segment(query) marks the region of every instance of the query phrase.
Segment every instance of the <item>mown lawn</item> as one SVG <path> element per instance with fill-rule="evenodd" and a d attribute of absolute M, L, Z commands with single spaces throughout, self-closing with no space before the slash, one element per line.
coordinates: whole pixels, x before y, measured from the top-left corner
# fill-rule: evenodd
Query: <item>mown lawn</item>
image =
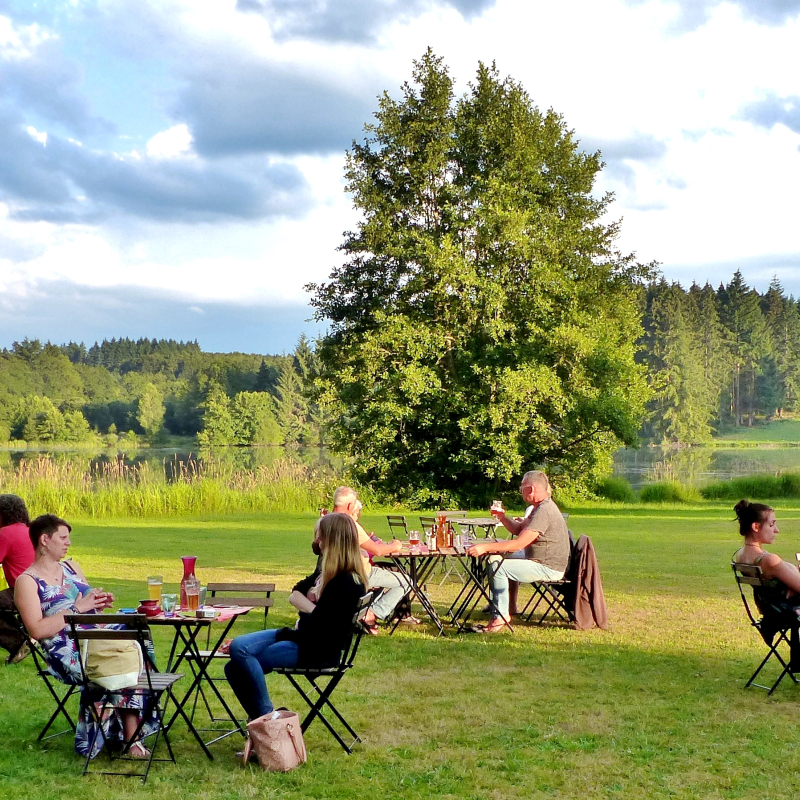
<path fill-rule="evenodd" d="M 763 691 L 742 688 L 765 648 L 746 624 L 728 563 L 739 539 L 728 506 L 710 505 L 691 508 L 593 507 L 572 510 L 570 528 L 593 537 L 600 560 L 612 624 L 608 631 L 577 632 L 569 629 L 518 626 L 515 634 L 488 637 L 472 634 L 435 639 L 428 631 L 399 631 L 395 636 L 366 639 L 357 666 L 339 688 L 338 702 L 365 742 L 348 758 L 317 722 L 308 733 L 309 764 L 287 775 L 265 774 L 257 767 L 242 768 L 233 757 L 241 742 L 232 738 L 214 746 L 215 760 L 209 763 L 180 728 L 174 732 L 179 765 L 156 765 L 144 789 L 137 780 L 79 775 L 80 764 L 66 736 L 40 747 L 34 740 L 51 706 L 29 660 L 15 667 L 0 667 L 0 789 L 5 797 L 65 798 L 151 797 L 246 798 L 539 798 L 734 798 L 743 797 L 796 798 L 800 790 L 798 702 L 800 689 L 786 680 L 770 700 Z M 180 554 L 196 554 L 201 579 L 273 577 L 281 592 L 269 618 L 277 625 L 294 620 L 285 597 L 294 580 L 314 566 L 309 546 L 312 515 L 223 518 L 219 519 L 76 523 L 72 551 L 94 583 L 117 592 L 122 606 L 136 604 L 148 573 L 162 572 L 168 582 L 180 579 Z M 776 550 L 789 559 L 800 546 L 800 506 L 778 508 L 781 533 Z M 284 680 L 270 677 L 270 689 L 279 704 L 302 710 Z M 387 536 L 385 517 L 366 517 L 365 526 Z M 161 653 L 167 645 L 160 630 L 156 634 Z M 442 601 L 455 587 L 444 586 L 438 596 Z M 256 628 L 255 615 L 239 631 Z"/>

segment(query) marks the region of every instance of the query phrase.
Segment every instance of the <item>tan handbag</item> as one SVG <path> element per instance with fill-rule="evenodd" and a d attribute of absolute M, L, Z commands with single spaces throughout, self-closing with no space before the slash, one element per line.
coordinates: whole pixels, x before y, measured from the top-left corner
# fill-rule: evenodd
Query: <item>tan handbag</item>
<path fill-rule="evenodd" d="M 142 653 L 138 643 L 134 641 L 126 641 L 94 639 L 82 641 L 81 656 L 84 664 L 86 677 L 91 681 L 111 691 L 115 691 L 136 686 L 140 675 L 144 669 Z"/>
<path fill-rule="evenodd" d="M 285 710 L 280 710 L 276 719 L 270 713 L 249 722 L 247 726 L 249 735 L 243 755 L 244 765 L 248 762 L 251 752 L 255 753 L 263 770 L 288 772 L 306 761 L 307 755 L 299 718 L 296 713 Z"/>

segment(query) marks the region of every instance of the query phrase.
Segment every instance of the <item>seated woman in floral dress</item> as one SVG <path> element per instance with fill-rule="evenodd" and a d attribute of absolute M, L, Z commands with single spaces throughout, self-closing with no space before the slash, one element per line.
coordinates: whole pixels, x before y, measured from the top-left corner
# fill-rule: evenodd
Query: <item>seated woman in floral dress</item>
<path fill-rule="evenodd" d="M 18 577 L 15 587 L 15 603 L 29 633 L 44 649 L 49 670 L 59 680 L 68 684 L 79 684 L 82 678 L 79 656 L 74 642 L 68 634 L 66 614 L 100 613 L 114 603 L 113 595 L 100 589 L 91 589 L 79 566 L 65 559 L 70 544 L 71 525 L 50 513 L 36 518 L 30 525 L 29 533 L 35 552 L 34 564 Z M 113 695 L 114 712 L 103 724 L 103 731 L 98 731 L 89 705 L 100 698 L 90 688 L 82 692 L 74 749 L 81 755 L 96 755 L 102 747 L 105 738 L 116 738 L 127 744 L 134 735 L 142 714 L 147 713 L 148 719 L 139 735 L 140 739 L 150 734 L 157 722 L 155 715 L 144 708 L 145 699 L 130 690 L 121 690 Z M 140 740 L 128 748 L 128 755 L 137 758 L 146 758 L 150 755 Z"/>

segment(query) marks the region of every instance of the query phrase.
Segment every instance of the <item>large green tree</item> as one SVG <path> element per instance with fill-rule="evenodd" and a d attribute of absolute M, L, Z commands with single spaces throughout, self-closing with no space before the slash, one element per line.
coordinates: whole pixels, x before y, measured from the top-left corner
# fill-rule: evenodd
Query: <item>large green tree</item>
<path fill-rule="evenodd" d="M 310 285 L 317 318 L 329 321 L 329 331 L 318 347 L 317 395 L 333 416 L 329 434 L 337 447 L 355 457 L 357 475 L 395 496 L 420 502 L 451 499 L 476 501 L 512 484 L 526 468 L 544 464 L 562 481 L 589 482 L 616 446 L 634 442 L 648 392 L 643 368 L 634 364 L 635 342 L 641 331 L 635 284 L 650 271 L 615 249 L 618 226 L 605 217 L 611 197 L 595 193 L 595 180 L 602 165 L 600 153 L 585 153 L 558 113 L 539 111 L 519 84 L 482 64 L 466 96 L 455 99 L 452 80 L 441 60 L 428 51 L 414 66 L 412 84 L 404 84 L 400 101 L 384 94 L 365 141 L 354 144 L 347 157 L 348 188 L 363 218 L 343 242 L 344 264 L 333 271 L 328 282 Z"/>

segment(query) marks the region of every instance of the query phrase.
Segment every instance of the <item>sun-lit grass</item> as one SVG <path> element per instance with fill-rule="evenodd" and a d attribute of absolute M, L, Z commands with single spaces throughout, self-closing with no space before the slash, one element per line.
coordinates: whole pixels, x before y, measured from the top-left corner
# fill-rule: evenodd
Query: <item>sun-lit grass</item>
<path fill-rule="evenodd" d="M 766 423 L 758 424 L 752 427 L 741 427 L 724 435 L 715 438 L 715 442 L 721 442 L 725 446 L 739 442 L 751 444 L 767 443 L 794 444 L 800 444 L 800 419 L 777 419 Z"/>
<path fill-rule="evenodd" d="M 0 667 L 0 786 L 8 797 L 35 796 L 43 800 L 78 795 L 87 800 L 114 797 L 182 798 L 189 794 L 202 798 L 555 798 L 795 798 L 800 784 L 794 761 L 800 739 L 797 711 L 800 689 L 786 681 L 772 698 L 742 687 L 765 648 L 746 624 L 728 563 L 739 542 L 729 505 L 619 507 L 611 503 L 571 508 L 570 528 L 593 537 L 599 555 L 610 613 L 610 630 L 586 632 L 518 625 L 514 635 L 432 637 L 430 627 L 365 640 L 355 671 L 340 686 L 338 701 L 365 741 L 347 758 L 318 723 L 308 732 L 309 764 L 287 775 L 262 774 L 258 767 L 241 768 L 233 757 L 240 744 L 232 738 L 214 746 L 215 762 L 208 762 L 180 729 L 175 732 L 179 766 L 156 765 L 144 790 L 136 781 L 99 777 L 79 778 L 80 765 L 65 738 L 41 747 L 33 742 L 50 705 L 27 660 L 17 667 Z M 285 598 L 294 580 L 314 566 L 309 545 L 313 513 L 75 522 L 73 554 L 96 583 L 116 591 L 122 604 L 131 604 L 142 595 L 146 574 L 158 570 L 173 586 L 180 577 L 180 554 L 197 554 L 200 579 L 274 577 L 280 591 L 270 621 L 286 625 L 294 618 Z M 775 550 L 790 559 L 800 543 L 800 507 L 791 501 L 778 509 L 781 534 Z M 268 678 L 275 701 L 298 710 L 302 707 L 283 679 Z M 366 516 L 365 527 L 388 537 L 385 516 Z M 457 587 L 452 583 L 433 592 L 441 606 Z M 159 651 L 165 652 L 164 632 L 157 631 Z M 239 632 L 257 627 L 253 616 Z"/>

